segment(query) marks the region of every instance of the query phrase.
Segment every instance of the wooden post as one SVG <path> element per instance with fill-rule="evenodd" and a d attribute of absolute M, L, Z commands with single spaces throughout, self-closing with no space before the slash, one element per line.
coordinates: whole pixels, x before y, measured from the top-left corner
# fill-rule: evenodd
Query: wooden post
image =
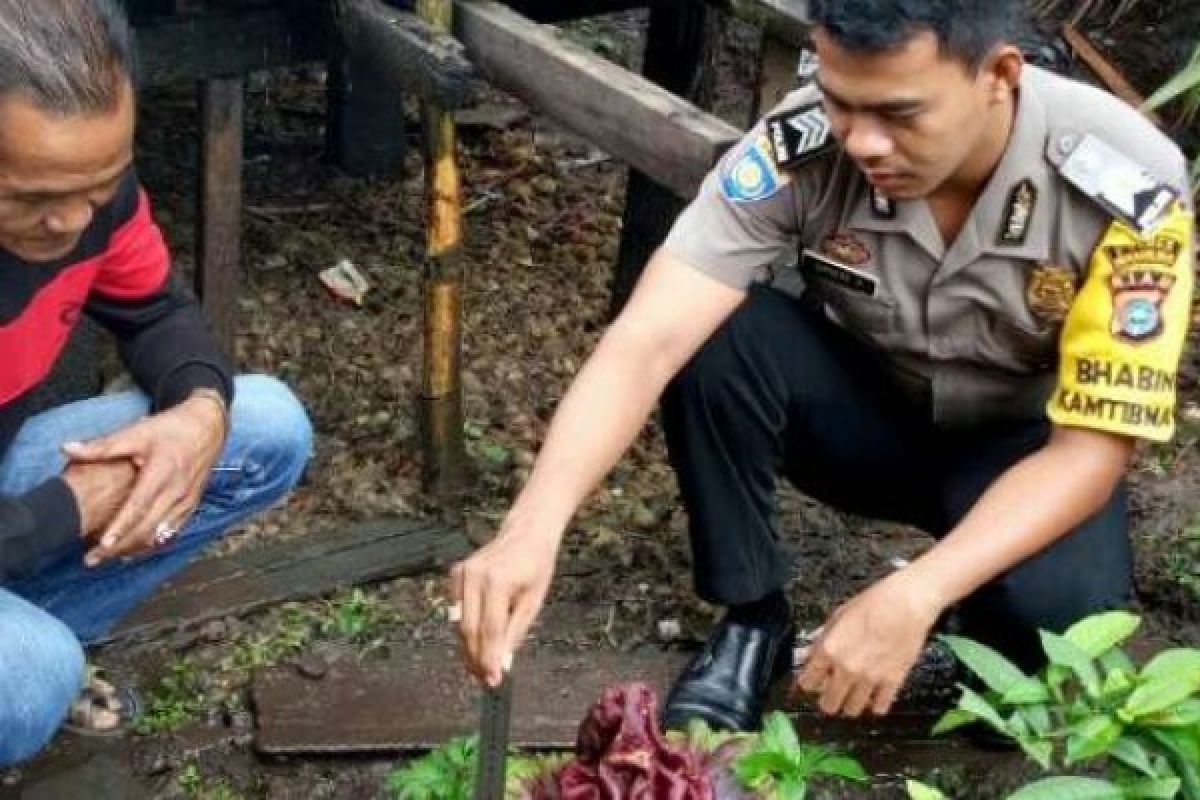
<path fill-rule="evenodd" d="M 425 488 L 446 501 L 466 488 L 466 461 L 464 444 L 461 381 L 461 332 L 463 279 L 461 189 L 456 157 L 456 129 L 452 112 L 428 101 L 421 103 L 426 153 L 426 175 L 428 218 L 422 413 Z M 437 31 L 451 31 L 453 0 L 417 0 L 417 15 Z"/>
<path fill-rule="evenodd" d="M 328 64 L 330 87 L 327 132 L 327 147 L 329 158 L 350 176 L 363 179 L 381 178 L 397 174 L 402 168 L 407 147 L 406 123 L 402 99 L 382 77 L 374 73 L 364 61 L 347 53 L 337 44 Z"/>
<path fill-rule="evenodd" d="M 766 114 L 779 104 L 789 92 L 797 88 L 797 66 L 802 49 L 790 43 L 777 39 L 766 33 L 763 37 L 759 57 L 757 87 L 753 112 L 753 117 L 756 119 Z"/>
<path fill-rule="evenodd" d="M 237 297 L 240 278 L 244 86 L 242 78 L 220 78 L 203 81 L 200 86 L 201 145 L 200 150 L 200 183 L 195 288 L 214 331 L 230 357 L 236 359 L 235 336 L 237 329 Z"/>
<path fill-rule="evenodd" d="M 646 78 L 703 108 L 711 108 L 715 65 L 709 62 L 716 52 L 719 30 L 717 12 L 694 0 L 656 0 L 651 7 L 643 70 Z M 649 258 L 664 240 L 685 204 L 674 191 L 657 183 L 643 172 L 630 169 L 623 218 L 623 229 L 614 276 L 610 309 L 613 317 L 623 308 Z"/>

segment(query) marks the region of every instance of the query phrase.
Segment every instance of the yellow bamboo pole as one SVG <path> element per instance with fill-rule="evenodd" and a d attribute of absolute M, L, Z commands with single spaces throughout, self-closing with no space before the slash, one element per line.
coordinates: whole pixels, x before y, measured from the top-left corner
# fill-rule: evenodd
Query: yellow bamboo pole
<path fill-rule="evenodd" d="M 462 243 L 461 183 L 456 160 L 456 128 L 452 113 L 429 102 L 422 103 L 426 157 L 427 215 L 427 266 L 424 291 L 425 307 L 422 426 L 425 459 L 424 482 L 428 492 L 447 500 L 465 490 L 466 476 L 461 387 Z M 451 31 L 453 0 L 417 0 L 417 15 L 435 29 L 447 32 Z"/>

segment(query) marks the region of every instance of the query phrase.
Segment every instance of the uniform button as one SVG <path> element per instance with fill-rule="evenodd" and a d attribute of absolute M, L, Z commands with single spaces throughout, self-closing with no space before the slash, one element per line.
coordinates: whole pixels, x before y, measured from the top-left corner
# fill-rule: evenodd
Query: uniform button
<path fill-rule="evenodd" d="M 1060 137 L 1058 143 L 1061 155 L 1068 155 L 1075 147 L 1077 143 L 1077 137 L 1072 134 L 1065 134 Z"/>

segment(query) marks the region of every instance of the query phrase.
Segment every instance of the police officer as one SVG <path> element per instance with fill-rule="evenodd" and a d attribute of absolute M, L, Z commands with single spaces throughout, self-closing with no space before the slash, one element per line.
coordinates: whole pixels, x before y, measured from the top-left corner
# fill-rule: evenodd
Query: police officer
<path fill-rule="evenodd" d="M 936 540 L 926 554 L 841 604 L 826 621 L 795 681 L 830 715 L 886 714 L 940 614 L 957 605 L 967 634 L 993 645 L 1029 670 L 1040 664 L 1037 629 L 1062 630 L 1086 614 L 1127 604 L 1132 572 L 1123 479 L 1137 440 L 1166 441 L 1173 433 L 1176 371 L 1186 331 L 1192 284 L 1192 223 L 1185 161 L 1176 147 L 1128 106 L 1100 91 L 1024 64 L 1012 28 L 1022 9 L 1016 0 L 815 0 L 810 5 L 819 64 L 813 87 L 796 91 L 722 160 L 651 262 L 628 306 L 611 327 L 563 400 L 530 479 L 493 542 L 454 569 L 451 580 L 467 662 L 482 679 L 495 684 L 545 598 L 562 533 L 576 507 L 618 459 L 663 392 L 664 426 L 690 521 L 697 592 L 729 610 L 666 700 L 665 723 L 675 726 L 694 716 L 729 730 L 757 727 L 768 682 L 790 665 L 792 624 L 783 591 L 792 567 L 777 548 L 771 503 L 777 475 L 842 510 L 919 526 Z"/>

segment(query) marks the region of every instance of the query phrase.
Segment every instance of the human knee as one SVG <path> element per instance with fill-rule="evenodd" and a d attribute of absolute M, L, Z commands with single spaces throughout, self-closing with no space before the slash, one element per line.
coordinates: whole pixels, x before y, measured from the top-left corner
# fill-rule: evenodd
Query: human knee
<path fill-rule="evenodd" d="M 277 483 L 283 488 L 290 488 L 298 479 L 312 453 L 313 445 L 313 433 L 310 420 L 300 401 L 284 383 L 273 377 L 261 375 L 238 376 L 236 383 L 236 395 L 232 411 L 233 434 L 244 442 L 244 450 L 270 482 Z"/>
<path fill-rule="evenodd" d="M 61 725 L 84 683 L 85 659 L 81 644 L 64 624 L 50 615 L 39 614 L 0 614 L 0 718 L 0 767 L 19 763 L 36 755 L 50 740 Z"/>

